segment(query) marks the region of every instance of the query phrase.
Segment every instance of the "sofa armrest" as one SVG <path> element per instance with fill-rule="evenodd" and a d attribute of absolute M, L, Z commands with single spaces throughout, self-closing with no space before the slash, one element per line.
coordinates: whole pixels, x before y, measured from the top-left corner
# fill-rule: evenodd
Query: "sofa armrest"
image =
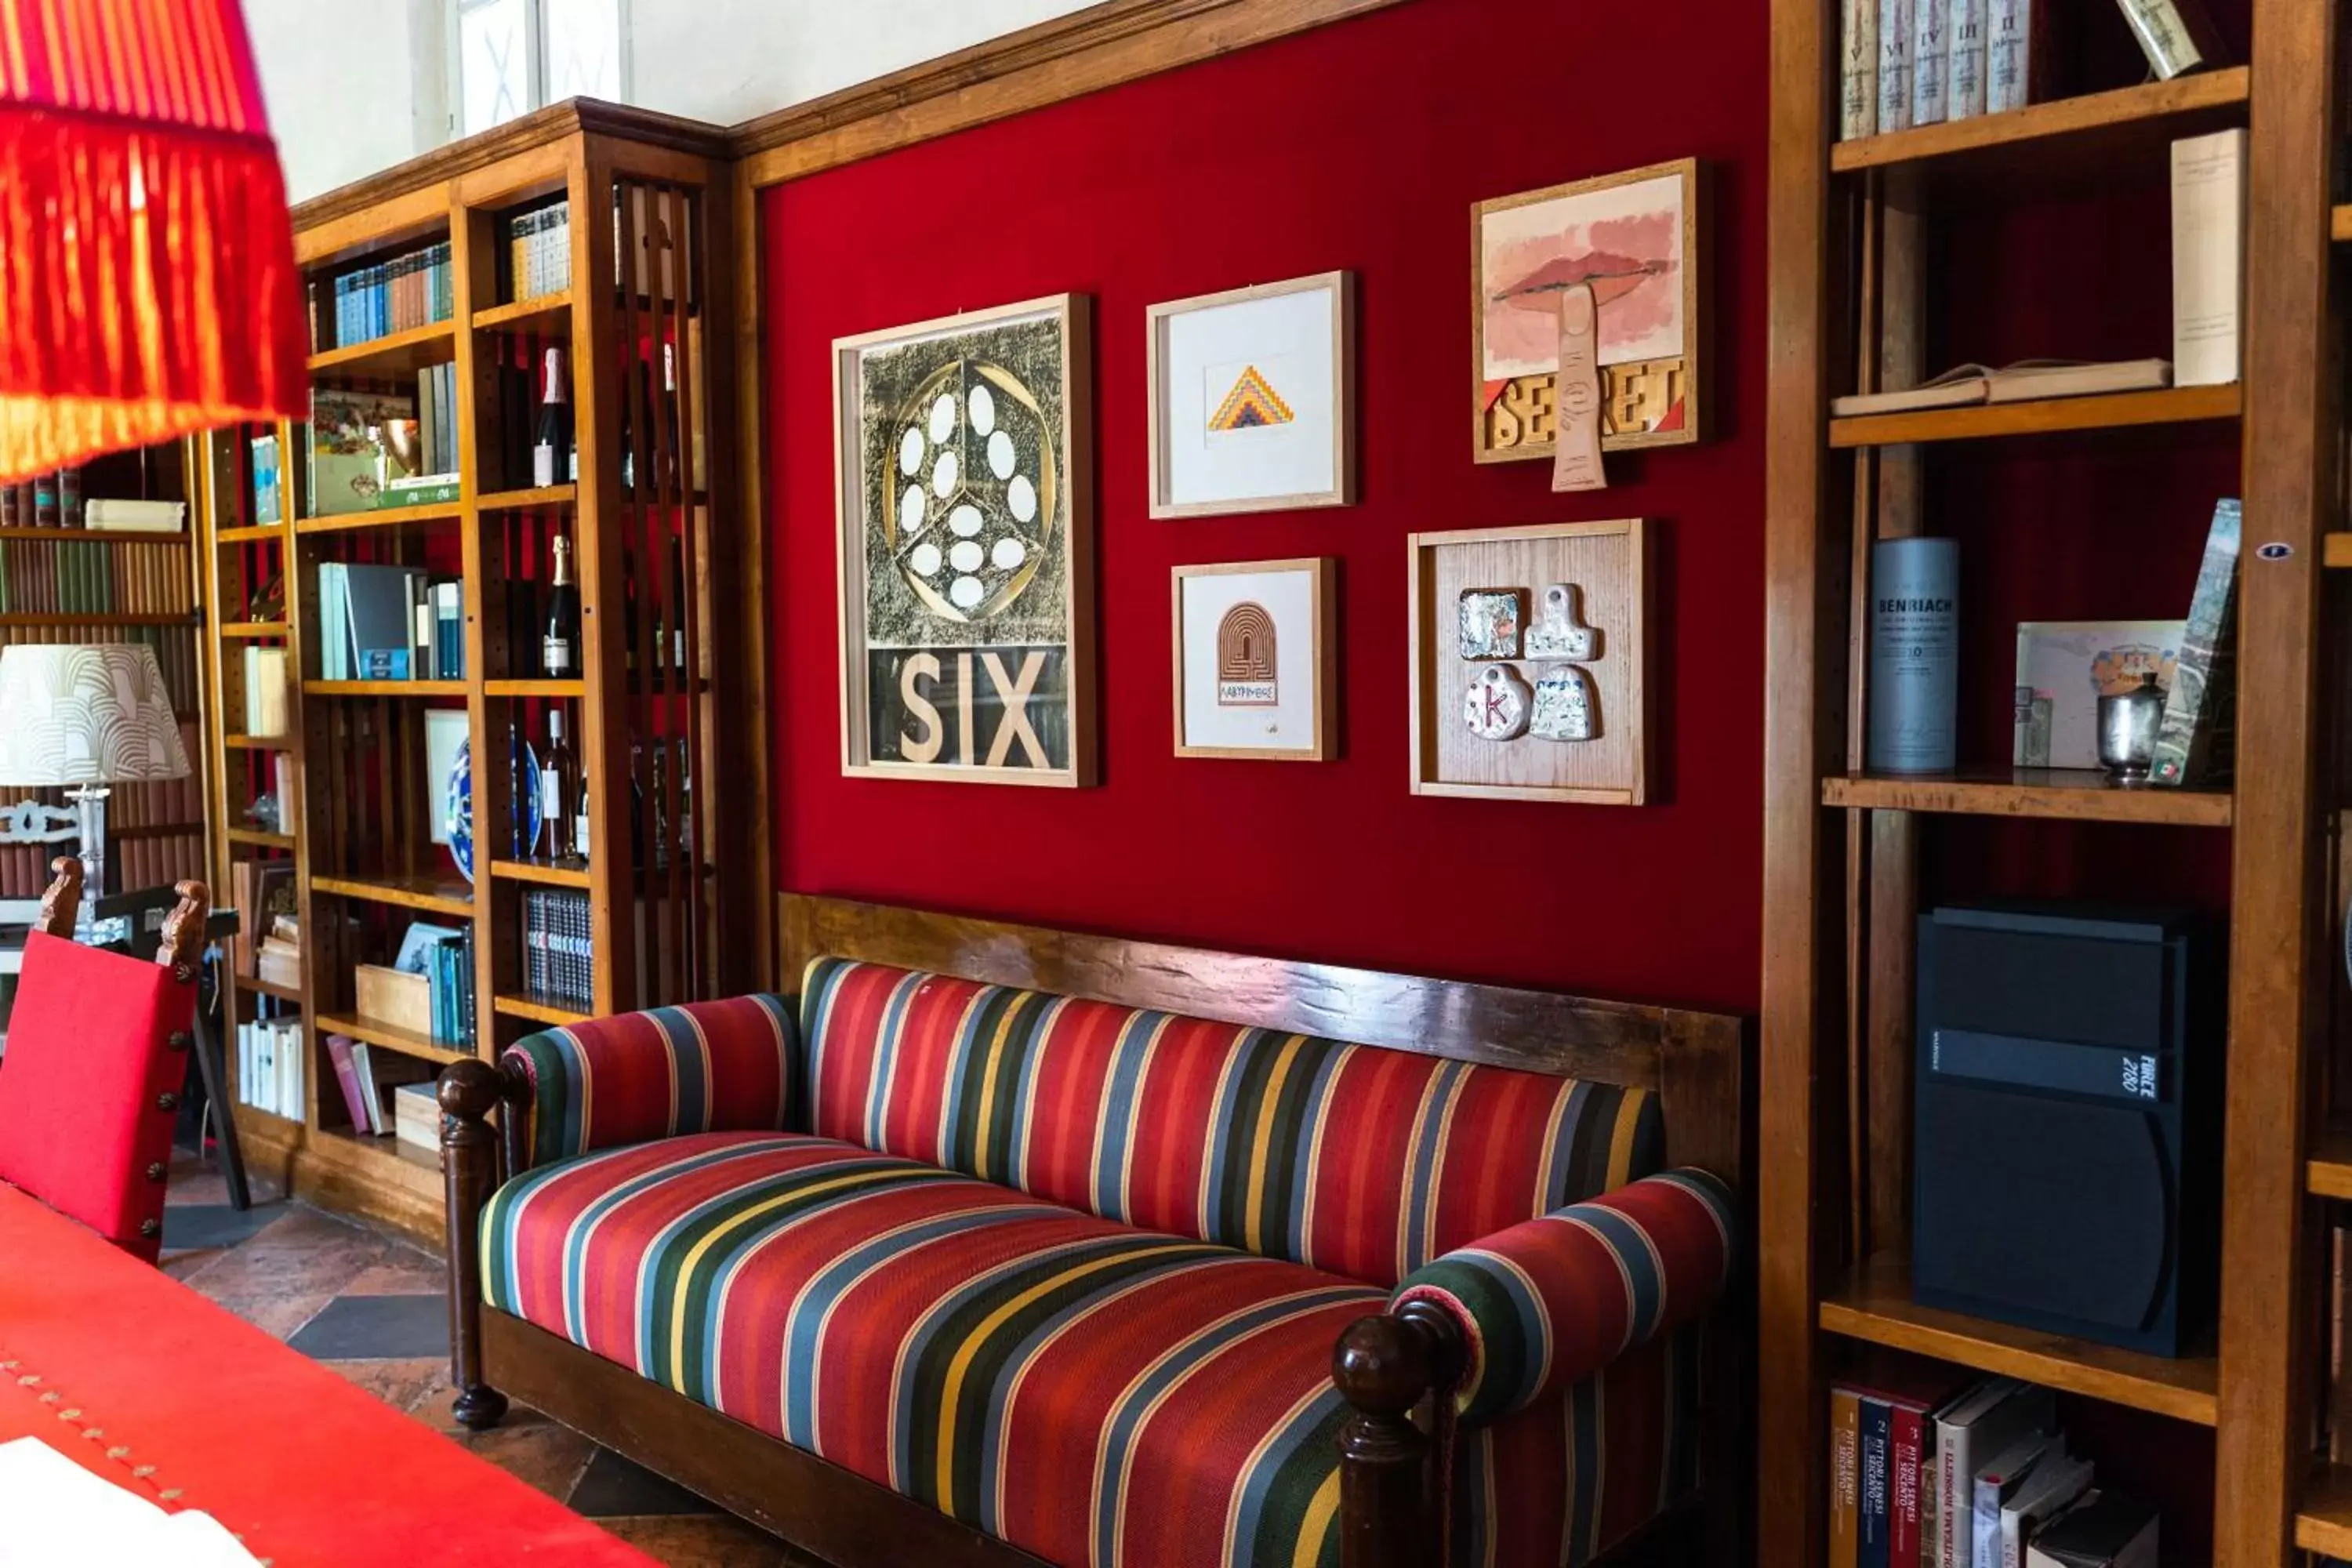
<path fill-rule="evenodd" d="M 1634 1346 L 1698 1316 L 1725 1287 L 1735 1247 L 1733 1199 L 1727 1185 L 1706 1173 L 1682 1170 L 1636 1181 L 1591 1202 L 1573 1205 L 1439 1257 L 1402 1281 L 1391 1300 L 1391 1310 L 1417 1302 L 1442 1309 L 1462 1334 L 1465 1363 L 1455 1384 L 1457 1410 L 1465 1425 L 1481 1425 L 1582 1380 Z"/>
<path fill-rule="evenodd" d="M 611 1016 L 530 1035 L 509 1046 L 500 1058 L 503 1071 L 520 1075 L 525 1086 L 521 1145 L 534 1167 L 604 1149 L 700 1131 L 783 1130 L 793 1110 L 799 1056 L 793 1007 L 782 996 L 755 994 Z"/>

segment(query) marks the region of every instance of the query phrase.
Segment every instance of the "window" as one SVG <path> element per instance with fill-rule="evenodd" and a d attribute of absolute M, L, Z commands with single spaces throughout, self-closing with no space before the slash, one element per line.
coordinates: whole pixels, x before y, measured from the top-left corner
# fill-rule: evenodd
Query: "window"
<path fill-rule="evenodd" d="M 475 134 L 551 102 L 579 95 L 621 100 L 626 94 L 624 0 L 453 0 L 454 96 L 458 106 L 457 129 L 464 135 Z"/>

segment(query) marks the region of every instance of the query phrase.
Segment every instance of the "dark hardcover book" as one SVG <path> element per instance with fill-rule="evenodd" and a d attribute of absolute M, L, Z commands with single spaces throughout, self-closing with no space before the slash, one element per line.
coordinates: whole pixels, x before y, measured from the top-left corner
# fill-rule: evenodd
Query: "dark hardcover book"
<path fill-rule="evenodd" d="M 2044 1525 L 2033 1537 L 2027 1561 L 2030 1568 L 2046 1563 L 2054 1568 L 2153 1568 L 2158 1557 L 2158 1516 L 2153 1508 L 2126 1494 L 2104 1487 L 2074 1509 Z"/>
<path fill-rule="evenodd" d="M 1886 1399 L 1866 1393 L 1860 1399 L 1860 1470 L 1857 1568 L 1891 1568 L 1891 1528 L 1892 1524 L 1891 1452 L 1892 1407 Z"/>

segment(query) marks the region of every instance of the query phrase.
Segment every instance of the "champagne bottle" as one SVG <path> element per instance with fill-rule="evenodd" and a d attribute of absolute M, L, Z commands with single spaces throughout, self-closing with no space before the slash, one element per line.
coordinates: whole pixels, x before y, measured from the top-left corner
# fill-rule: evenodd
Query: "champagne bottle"
<path fill-rule="evenodd" d="M 533 486 L 545 489 L 562 481 L 557 476 L 561 470 L 566 479 L 576 480 L 577 457 L 564 369 L 564 352 L 561 346 L 549 346 L 545 352 L 541 407 L 532 450 Z"/>
<path fill-rule="evenodd" d="M 577 795 L 575 756 L 565 734 L 563 709 L 552 706 L 548 712 L 548 751 L 541 764 L 541 810 L 548 836 L 548 852 L 551 859 L 566 859 L 577 853 L 573 847 L 576 826 L 572 808 Z"/>
<path fill-rule="evenodd" d="M 543 626 L 541 663 L 543 674 L 550 679 L 568 679 L 579 674 L 580 596 L 572 579 L 571 540 L 559 534 L 553 542 L 552 578 L 548 597 L 548 611 Z"/>

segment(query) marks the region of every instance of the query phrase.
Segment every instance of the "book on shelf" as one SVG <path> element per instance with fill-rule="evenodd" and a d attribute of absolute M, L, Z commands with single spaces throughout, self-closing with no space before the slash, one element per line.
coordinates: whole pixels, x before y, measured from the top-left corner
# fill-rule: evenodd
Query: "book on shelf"
<path fill-rule="evenodd" d="M 357 1042 L 341 1033 L 330 1033 L 324 1040 L 351 1123 L 356 1131 L 372 1131 L 366 1109 L 366 1099 L 357 1074 L 355 1052 Z"/>
<path fill-rule="evenodd" d="M 568 198 L 514 216 L 506 221 L 510 296 L 519 302 L 561 291 L 570 287 L 571 237 Z"/>
<path fill-rule="evenodd" d="M 289 725 L 288 651 L 284 647 L 251 646 L 243 648 L 245 735 L 257 739 L 280 738 L 287 733 Z"/>
<path fill-rule="evenodd" d="M 2036 1532 L 2025 1554 L 2025 1568 L 2158 1568 L 2160 1521 L 2154 1509 L 2130 1495 L 2101 1487 Z"/>
<path fill-rule="evenodd" d="M 2023 360 L 1998 368 L 1974 363 L 1957 365 L 1911 387 L 1873 393 L 1843 395 L 1832 400 L 1832 414 L 1838 418 L 2161 389 L 2174 381 L 2170 362 L 2153 358 L 2126 361 L 2089 362 L 2051 359 Z"/>
<path fill-rule="evenodd" d="M 1859 1568 L 1860 1500 L 1860 1395 L 1853 1388 L 1840 1386 L 1832 1389 L 1830 1405 L 1830 1448 L 1829 1568 Z"/>
<path fill-rule="evenodd" d="M 1876 131 L 1883 133 L 1910 129 L 1913 124 L 1913 89 L 1914 0 L 1877 0 L 1878 76 L 1877 80 Z M 1918 0 L 1921 5 L 1931 5 L 1934 0 Z"/>
<path fill-rule="evenodd" d="M 1985 88 L 1987 0 L 1948 0 L 1948 50 L 1945 100 L 1946 119 L 1951 122 L 1986 113 Z"/>
<path fill-rule="evenodd" d="M 1993 1378 L 1936 1412 L 1935 1467 L 1931 1480 L 1937 1498 L 1936 1568 L 1974 1568 L 1974 1481 L 1978 1468 L 2023 1435 L 2055 1429 L 2055 1400 L 2050 1390 L 2007 1378 Z"/>
<path fill-rule="evenodd" d="M 1987 26 L 1985 87 L 1987 113 L 2018 110 L 2042 99 L 2050 68 L 2050 10 L 2055 0 L 1987 0 Z"/>
<path fill-rule="evenodd" d="M 2063 1441 L 2052 1428 L 2024 1433 L 1978 1469 L 1972 1483 L 1973 1554 L 1970 1568 L 2002 1568 L 2005 1536 L 2004 1515 L 2047 1458 L 2053 1466 L 2063 1461 Z"/>
<path fill-rule="evenodd" d="M 173 534 L 184 530 L 185 502 L 172 500 L 107 498 L 92 498 L 85 503 L 83 513 L 87 528 Z"/>
<path fill-rule="evenodd" d="M 278 437 L 272 434 L 251 438 L 252 522 L 257 525 L 278 523 L 284 517 Z"/>
<path fill-rule="evenodd" d="M 1934 1562 L 1937 1503 L 1934 1481 L 1937 1438 L 1936 1417 L 1975 1388 L 1975 1383 L 1939 1367 L 1863 1384 L 1841 1382 L 1831 1394 L 1830 1568 L 1913 1568 Z"/>
<path fill-rule="evenodd" d="M 1841 59 L 1841 139 L 1869 137 L 1877 132 L 1878 82 L 1878 0 L 1842 0 Z"/>
<path fill-rule="evenodd" d="M 2152 761 L 2151 781 L 2162 786 L 2208 786 L 2226 782 L 2233 773 L 2234 749 L 2236 618 L 2242 511 L 2238 499 L 2226 498 L 2217 502 L 2166 701 Z"/>
<path fill-rule="evenodd" d="M 2088 1489 L 2094 1474 L 2090 1461 L 2065 1454 L 2063 1438 L 2057 1438 L 2040 1462 L 1999 1510 L 1999 1556 L 1990 1568 L 2024 1568 L 2025 1552 L 2043 1524 L 2073 1505 Z M 1983 1522 L 1979 1520 L 1979 1540 Z"/>
<path fill-rule="evenodd" d="M 1948 119 L 1950 0 L 1913 0 L 1911 61 L 1912 87 L 1910 119 L 1914 127 L 1942 123 Z"/>
<path fill-rule="evenodd" d="M 2152 74 L 2160 80 L 2168 80 L 2192 70 L 2217 64 L 2222 58 L 2220 36 L 2201 0 L 2116 0 L 2119 9 L 2146 58 Z"/>
<path fill-rule="evenodd" d="M 2246 192 L 2246 129 L 2239 127 L 2171 142 L 2170 173 L 2173 297 L 2172 329 L 2177 385 L 2232 384 L 2240 379 L 2243 296 L 2243 239 Z"/>

